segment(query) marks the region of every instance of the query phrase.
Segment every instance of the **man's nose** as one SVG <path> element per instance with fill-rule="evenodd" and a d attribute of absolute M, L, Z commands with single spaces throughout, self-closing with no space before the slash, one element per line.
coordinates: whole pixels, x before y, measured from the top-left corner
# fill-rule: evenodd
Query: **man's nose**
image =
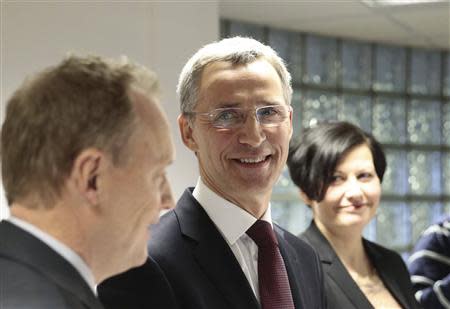
<path fill-rule="evenodd" d="M 239 130 L 239 142 L 242 144 L 246 144 L 251 146 L 256 147 L 266 140 L 265 132 L 258 120 L 255 113 L 251 114 L 249 113 L 244 121 L 244 122 Z"/>

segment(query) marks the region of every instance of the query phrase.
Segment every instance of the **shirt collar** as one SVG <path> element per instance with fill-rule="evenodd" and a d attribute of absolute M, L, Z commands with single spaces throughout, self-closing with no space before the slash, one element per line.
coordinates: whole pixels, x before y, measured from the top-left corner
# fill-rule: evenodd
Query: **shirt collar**
<path fill-rule="evenodd" d="M 95 279 L 93 274 L 90 268 L 78 254 L 66 245 L 61 242 L 50 235 L 46 233 L 37 227 L 25 221 L 11 215 L 7 220 L 13 224 L 26 231 L 34 236 L 43 242 L 60 255 L 66 260 L 77 270 L 87 283 L 96 296 L 97 295 Z"/>
<path fill-rule="evenodd" d="M 214 192 L 202 181 L 200 176 L 193 192 L 193 195 L 200 204 L 217 227 L 228 243 L 232 246 L 257 220 L 257 218 L 238 206 L 226 200 Z M 269 222 L 272 226 L 271 213 L 271 206 L 269 202 L 268 208 L 260 219 Z"/>

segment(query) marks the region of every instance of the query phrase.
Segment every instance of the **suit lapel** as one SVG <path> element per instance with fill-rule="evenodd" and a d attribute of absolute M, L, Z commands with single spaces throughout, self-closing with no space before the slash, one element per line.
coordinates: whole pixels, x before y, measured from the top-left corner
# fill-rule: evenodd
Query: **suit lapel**
<path fill-rule="evenodd" d="M 259 308 L 259 304 L 241 268 L 229 246 L 224 239 L 214 224 L 203 209 L 195 199 L 190 192 L 185 192 L 181 198 L 175 211 L 180 224 L 181 233 L 194 241 L 190 243 L 193 254 L 199 265 L 210 280 L 212 284 L 216 286 L 230 304 L 230 308 Z"/>
<path fill-rule="evenodd" d="M 404 295 L 404 290 L 402 293 L 402 288 L 398 285 L 398 281 L 396 279 L 394 275 L 398 273 L 398 269 L 394 269 L 389 262 L 385 260 L 382 255 L 378 252 L 375 246 L 368 241 L 364 240 L 364 246 L 366 251 L 383 283 L 390 292 L 394 298 L 398 301 L 403 308 L 408 308 L 408 303 Z"/>
<path fill-rule="evenodd" d="M 0 235 L 2 235 L 2 244 L 0 254 L 25 264 L 44 275 L 69 293 L 77 297 L 88 308 L 103 308 L 99 301 L 95 296 L 85 281 L 74 267 L 57 253 L 41 241 L 29 233 L 6 221 L 0 222 Z"/>
<path fill-rule="evenodd" d="M 278 240 L 281 255 L 282 255 L 286 268 L 288 274 L 289 282 L 295 307 L 296 308 L 306 308 L 306 307 L 303 301 L 306 296 L 302 295 L 302 291 L 306 290 L 303 286 L 306 282 L 301 278 L 301 274 L 298 270 L 303 269 L 300 265 L 295 251 L 289 243 L 285 240 L 284 235 L 284 231 L 274 224 L 274 230 Z"/>
<path fill-rule="evenodd" d="M 310 226 L 304 234 L 305 237 L 319 255 L 320 257 L 325 275 L 335 282 L 337 287 L 339 287 L 341 291 L 354 306 L 354 308 L 373 308 L 373 307 L 345 268 L 326 238 L 320 232 L 313 221 Z"/>

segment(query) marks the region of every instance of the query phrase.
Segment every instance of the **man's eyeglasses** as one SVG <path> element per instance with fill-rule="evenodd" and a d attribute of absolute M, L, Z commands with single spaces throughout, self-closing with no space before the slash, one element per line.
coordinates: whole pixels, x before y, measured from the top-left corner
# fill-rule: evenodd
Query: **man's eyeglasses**
<path fill-rule="evenodd" d="M 221 129 L 234 129 L 242 126 L 245 122 L 249 112 L 254 112 L 256 119 L 261 126 L 268 127 L 275 127 L 279 125 L 289 118 L 290 114 L 292 111 L 292 107 L 287 105 L 271 105 L 255 108 L 257 109 L 247 109 L 235 107 L 214 109 L 208 112 L 189 112 L 185 114 L 190 115 L 203 117 L 210 122 L 213 127 Z"/>

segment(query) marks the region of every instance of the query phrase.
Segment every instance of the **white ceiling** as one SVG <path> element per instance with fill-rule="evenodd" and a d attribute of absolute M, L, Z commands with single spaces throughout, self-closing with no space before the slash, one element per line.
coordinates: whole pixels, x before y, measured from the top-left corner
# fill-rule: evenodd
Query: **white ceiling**
<path fill-rule="evenodd" d="M 348 38 L 418 47 L 435 48 L 450 50 L 450 0 L 440 1 L 430 1 L 420 4 L 382 6 L 379 0 L 307 0 L 285 1 L 244 1 L 220 0 L 220 16 L 224 18 L 250 22 L 265 25 L 270 25 L 275 27 L 338 37 Z"/>

